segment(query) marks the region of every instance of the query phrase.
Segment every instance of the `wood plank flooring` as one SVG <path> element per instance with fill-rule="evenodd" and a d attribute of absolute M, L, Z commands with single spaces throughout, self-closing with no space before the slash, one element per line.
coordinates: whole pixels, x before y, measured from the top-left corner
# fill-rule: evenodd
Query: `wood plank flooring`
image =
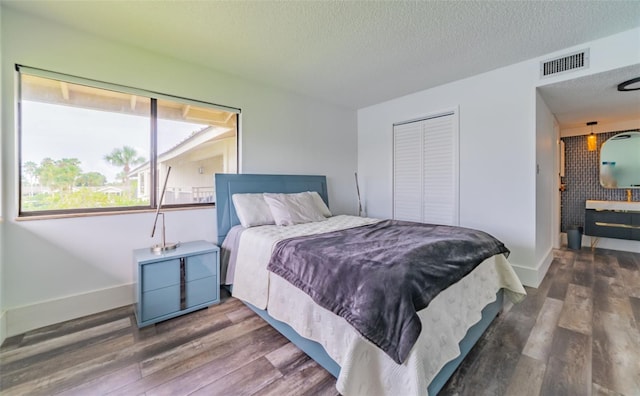
<path fill-rule="evenodd" d="M 236 299 L 225 295 L 222 304 L 141 329 L 136 327 L 131 307 L 125 307 L 50 326 L 7 339 L 0 349 L 0 394 L 5 395 L 310 395 L 337 395 L 334 378 Z M 640 395 L 640 254 L 600 250 L 573 251 L 563 249 L 555 251 L 555 258 L 546 277 L 538 289 L 527 288 L 529 296 L 520 304 L 508 305 L 473 349 L 442 391 L 442 395 L 521 395 L 525 396 L 554 395 Z"/>
<path fill-rule="evenodd" d="M 637 296 L 640 285 L 640 254 L 597 249 L 593 253 L 589 248 L 578 251 L 562 249 L 554 251 L 554 260 L 539 289 L 527 288 L 528 296 L 522 303 L 507 307 L 501 316 L 496 319 L 441 392 L 442 395 L 559 395 L 617 395 L 640 396 L 640 300 Z"/>

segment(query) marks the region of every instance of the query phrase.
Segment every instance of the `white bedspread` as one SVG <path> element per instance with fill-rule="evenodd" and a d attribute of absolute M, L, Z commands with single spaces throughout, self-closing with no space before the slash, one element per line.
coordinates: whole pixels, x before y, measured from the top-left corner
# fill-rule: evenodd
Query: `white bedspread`
<path fill-rule="evenodd" d="M 331 357 L 342 367 L 337 383 L 337 390 L 344 395 L 425 395 L 428 385 L 446 363 L 460 355 L 458 344 L 464 337 L 467 330 L 481 319 L 481 311 L 484 306 L 494 301 L 498 290 L 503 287 L 512 299 L 520 299 L 527 293 L 504 256 L 498 255 L 486 260 L 464 278 L 439 294 L 427 307 L 418 313 L 422 323 L 422 332 L 416 344 L 403 364 L 399 365 L 363 337 L 342 318 L 314 303 L 309 296 L 286 281 L 266 270 L 274 246 L 279 240 L 292 237 L 330 231 L 374 223 L 380 220 L 348 216 L 335 216 L 323 222 L 303 224 L 291 227 L 265 226 L 252 228 L 243 232 L 240 241 L 236 266 L 233 295 L 262 309 L 267 308 L 271 316 L 290 325 L 301 335 L 320 343 Z"/>
<path fill-rule="evenodd" d="M 238 248 L 234 278 L 233 295 L 238 298 L 252 304 L 261 309 L 266 309 L 268 301 L 268 296 L 270 277 L 270 273 L 267 268 L 275 244 L 281 240 L 293 237 L 323 233 L 375 223 L 381 221 L 377 219 L 341 215 L 330 217 L 326 221 L 307 223 L 291 226 L 281 226 L 271 225 L 248 228 L 242 232 Z"/>

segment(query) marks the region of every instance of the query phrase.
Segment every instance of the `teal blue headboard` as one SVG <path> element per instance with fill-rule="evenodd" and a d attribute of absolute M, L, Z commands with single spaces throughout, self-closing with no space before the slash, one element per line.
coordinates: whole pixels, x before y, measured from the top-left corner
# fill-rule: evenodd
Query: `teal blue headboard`
<path fill-rule="evenodd" d="M 215 174 L 218 245 L 222 243 L 230 228 L 240 223 L 231 199 L 232 195 L 236 193 L 258 193 L 262 192 L 279 193 L 294 193 L 308 191 L 317 191 L 328 206 L 328 198 L 326 176 L 294 175 L 273 175 L 251 174 Z"/>

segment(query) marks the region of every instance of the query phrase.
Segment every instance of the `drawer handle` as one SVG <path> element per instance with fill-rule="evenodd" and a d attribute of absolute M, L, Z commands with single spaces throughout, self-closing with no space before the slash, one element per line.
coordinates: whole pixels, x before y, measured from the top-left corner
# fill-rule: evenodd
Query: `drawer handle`
<path fill-rule="evenodd" d="M 595 221 L 595 225 L 599 226 L 608 227 L 620 228 L 635 229 L 640 229 L 640 226 L 637 226 L 626 224 L 612 223 L 596 222 Z"/>
<path fill-rule="evenodd" d="M 185 258 L 180 258 L 180 309 L 183 310 L 187 308 L 186 305 L 186 277 Z"/>

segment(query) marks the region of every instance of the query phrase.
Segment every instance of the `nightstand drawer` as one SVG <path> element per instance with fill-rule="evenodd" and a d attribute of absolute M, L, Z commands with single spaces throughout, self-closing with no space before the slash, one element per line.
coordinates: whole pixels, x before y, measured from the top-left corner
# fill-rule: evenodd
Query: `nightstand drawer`
<path fill-rule="evenodd" d="M 180 259 L 172 259 L 150 264 L 146 264 L 142 266 L 142 291 L 144 292 L 161 288 L 174 285 L 179 285 L 180 281 Z"/>
<path fill-rule="evenodd" d="M 203 278 L 186 283 L 186 306 L 189 307 L 209 302 L 212 304 L 216 302 L 219 298 L 218 294 L 219 292 L 219 285 L 216 277 L 216 276 Z"/>
<path fill-rule="evenodd" d="M 142 316 L 141 320 L 144 321 L 172 313 L 180 310 L 180 285 L 175 285 L 169 287 L 153 290 L 142 294 Z"/>
<path fill-rule="evenodd" d="M 217 252 L 209 253 L 191 256 L 186 258 L 186 281 L 189 282 L 198 279 L 208 277 L 215 276 L 217 270 L 216 266 L 217 262 L 216 258 Z"/>

